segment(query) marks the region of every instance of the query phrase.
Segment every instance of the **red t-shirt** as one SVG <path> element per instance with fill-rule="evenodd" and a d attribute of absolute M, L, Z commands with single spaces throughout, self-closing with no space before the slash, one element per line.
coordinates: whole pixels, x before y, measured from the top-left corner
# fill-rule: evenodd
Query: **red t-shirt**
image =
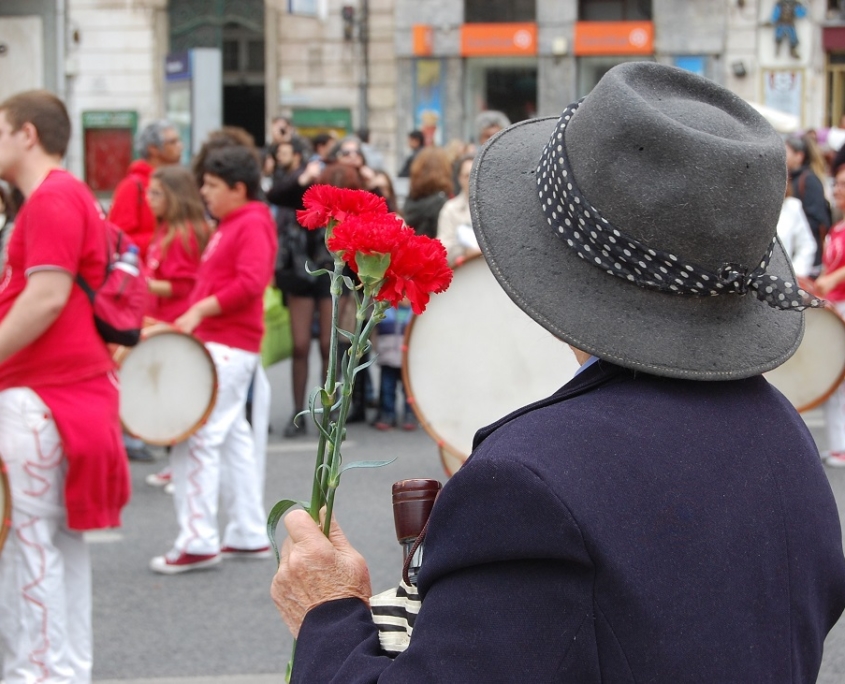
<path fill-rule="evenodd" d="M 65 171 L 54 169 L 26 201 L 16 219 L 14 230 L 8 248 L 8 257 L 0 289 L 0 319 L 4 318 L 26 285 L 28 273 L 45 269 L 58 269 L 68 272 L 75 278 L 78 272 L 95 290 L 104 280 L 107 253 L 106 238 L 99 208 L 92 194 L 84 184 Z M 81 288 L 74 283 L 65 307 L 51 327 L 32 343 L 0 364 L 0 390 L 12 387 L 31 387 L 66 385 L 106 373 L 115 366 L 102 339 L 96 331 L 90 302 Z"/>
<path fill-rule="evenodd" d="M 172 322 L 186 311 L 189 306 L 191 293 L 195 284 L 200 263 L 201 252 L 194 231 L 188 230 L 187 245 L 181 234 L 175 235 L 165 251 L 163 241 L 167 233 L 167 226 L 161 226 L 157 231 L 149 247 L 146 262 L 150 279 L 170 281 L 172 291 L 172 297 L 162 297 L 150 293 L 146 314 L 150 317 L 163 322 Z"/>
<path fill-rule="evenodd" d="M 822 260 L 823 269 L 825 273 L 831 273 L 845 265 L 845 220 L 834 226 L 828 235 L 825 242 Z M 845 301 L 845 282 L 842 282 L 824 296 L 827 299 L 834 302 Z"/>
<path fill-rule="evenodd" d="M 204 342 L 215 342 L 255 353 L 259 352 L 263 333 L 263 295 L 273 276 L 277 245 L 277 238 L 275 224 L 267 207 L 262 203 L 253 201 L 228 214 L 220 223 L 203 254 L 196 284 L 190 299 L 191 305 L 212 295 L 216 296 L 222 310 L 220 315 L 205 318 L 193 333 Z"/>
<path fill-rule="evenodd" d="M 129 499 L 130 481 L 125 450 L 122 443 L 118 412 L 119 398 L 112 359 L 103 340 L 96 331 L 90 302 L 80 287 L 74 283 L 64 308 L 55 321 L 40 337 L 0 365 L 0 390 L 16 387 L 29 387 L 38 394 L 51 411 L 60 435 L 67 463 L 65 498 L 68 526 L 76 531 L 119 525 L 121 509 Z M 17 217 L 8 249 L 8 256 L 0 291 L 0 320 L 4 318 L 26 285 L 28 274 L 43 269 L 66 271 L 75 277 L 79 272 L 94 289 L 101 285 L 105 274 L 106 254 L 106 233 L 97 202 L 84 184 L 63 170 L 53 170 L 26 201 Z"/>

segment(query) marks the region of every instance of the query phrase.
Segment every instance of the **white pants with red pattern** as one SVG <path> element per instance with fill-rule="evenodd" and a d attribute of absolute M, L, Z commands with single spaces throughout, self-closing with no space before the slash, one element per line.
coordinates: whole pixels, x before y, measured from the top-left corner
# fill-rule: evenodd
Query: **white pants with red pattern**
<path fill-rule="evenodd" d="M 14 388 L 0 392 L 0 455 L 6 465 L 12 500 L 11 528 L 0 556 L 0 645 L 2 649 L 5 684 L 31 684 L 38 682 L 83 684 L 91 681 L 92 653 L 91 618 L 91 570 L 88 549 L 81 534 L 67 529 L 64 496 L 66 462 L 56 426 L 48 409 L 35 392 L 26 388 Z"/>
<path fill-rule="evenodd" d="M 253 416 L 260 415 L 265 434 L 261 444 L 257 445 L 245 414 L 247 395 L 253 376 L 267 383 L 263 371 L 256 373 L 260 363 L 257 354 L 215 343 L 206 343 L 218 374 L 218 389 L 215 406 L 207 423 L 189 439 L 173 447 L 171 457 L 175 507 L 180 531 L 174 546 L 175 551 L 201 555 L 218 553 L 221 546 L 217 520 L 219 499 L 229 520 L 223 538 L 223 545 L 240 549 L 254 549 L 267 547 L 266 516 L 263 504 L 264 461 L 263 447 L 266 442 L 266 416 L 269 412 L 268 401 L 253 402 Z"/>

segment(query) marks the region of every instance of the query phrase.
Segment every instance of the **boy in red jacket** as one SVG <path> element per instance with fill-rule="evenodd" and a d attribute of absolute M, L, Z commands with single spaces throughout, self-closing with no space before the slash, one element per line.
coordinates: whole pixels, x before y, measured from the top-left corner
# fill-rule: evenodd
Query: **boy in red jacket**
<path fill-rule="evenodd" d="M 262 558 L 269 557 L 263 502 L 263 453 L 259 453 L 244 411 L 250 383 L 260 370 L 260 345 L 263 333 L 263 294 L 272 277 L 277 245 L 275 226 L 267 207 L 256 199 L 259 192 L 260 168 L 250 149 L 234 145 L 210 153 L 204 165 L 204 181 L 201 191 L 210 213 L 218 220 L 218 226 L 203 255 L 189 309 L 174 322 L 177 327 L 200 338 L 212 356 L 218 376 L 217 402 L 207 423 L 187 441 L 175 446 L 172 452 L 174 499 L 180 530 L 171 552 L 151 559 L 151 570 L 166 574 L 174 574 L 217 565 L 223 556 Z M 229 522 L 221 545 L 217 524 L 218 496 L 223 498 Z M 221 483 L 221 468 L 227 475 Z"/>

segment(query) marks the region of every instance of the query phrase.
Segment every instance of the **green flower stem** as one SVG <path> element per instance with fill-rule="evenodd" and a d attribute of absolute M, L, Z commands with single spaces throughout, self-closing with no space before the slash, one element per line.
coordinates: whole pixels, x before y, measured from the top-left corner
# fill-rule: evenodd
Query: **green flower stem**
<path fill-rule="evenodd" d="M 341 400 L 338 419 L 335 428 L 336 432 L 328 470 L 328 481 L 326 489 L 326 513 L 323 524 L 323 532 L 328 538 L 330 530 L 335 494 L 340 481 L 341 453 L 341 445 L 347 417 L 351 405 L 355 371 L 367 347 L 368 340 L 374 328 L 384 317 L 384 311 L 387 307 L 386 303 L 373 300 L 371 295 L 365 292 L 361 300 L 357 302 L 356 328 L 345 369 L 341 391 Z M 367 312 L 372 306 L 372 312 L 368 319 Z"/>
<path fill-rule="evenodd" d="M 331 276 L 332 318 L 332 329 L 333 333 L 330 338 L 330 347 L 327 374 L 324 388 L 324 392 L 321 396 L 322 412 L 320 423 L 321 427 L 319 437 L 309 513 L 315 521 L 319 523 L 319 512 L 325 503 L 324 497 L 327 473 L 323 466 L 326 461 L 327 434 L 331 428 L 331 408 L 334 404 L 336 395 L 336 382 L 338 337 L 336 332 L 338 324 L 341 297 L 343 290 L 342 276 L 345 263 L 337 256 L 334 263 L 334 270 Z"/>

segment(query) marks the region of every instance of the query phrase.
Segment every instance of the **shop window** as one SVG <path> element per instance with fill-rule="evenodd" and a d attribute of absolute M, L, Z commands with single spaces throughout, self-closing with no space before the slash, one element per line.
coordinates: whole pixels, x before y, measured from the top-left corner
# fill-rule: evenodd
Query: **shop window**
<path fill-rule="evenodd" d="M 465 0 L 464 7 L 464 23 L 495 23 L 536 22 L 536 0 Z"/>
<path fill-rule="evenodd" d="M 640 21 L 652 19 L 652 0 L 579 0 L 579 20 L 584 21 Z"/>

